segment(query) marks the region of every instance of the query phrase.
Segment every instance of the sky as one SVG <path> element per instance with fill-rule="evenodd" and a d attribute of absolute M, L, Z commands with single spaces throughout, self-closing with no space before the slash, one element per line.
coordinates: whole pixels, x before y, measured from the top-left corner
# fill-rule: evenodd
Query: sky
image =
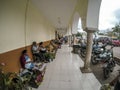
<path fill-rule="evenodd" d="M 99 30 L 104 30 L 109 29 L 113 27 L 119 22 L 120 22 L 120 0 L 102 0 L 100 11 L 99 22 Z"/>

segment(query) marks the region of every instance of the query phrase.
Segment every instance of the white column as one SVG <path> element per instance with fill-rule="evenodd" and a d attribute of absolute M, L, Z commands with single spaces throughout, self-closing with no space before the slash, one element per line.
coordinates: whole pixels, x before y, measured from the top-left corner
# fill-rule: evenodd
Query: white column
<path fill-rule="evenodd" d="M 71 46 L 71 35 L 69 35 L 69 46 Z"/>
<path fill-rule="evenodd" d="M 80 67 L 81 71 L 84 73 L 90 73 L 91 71 L 90 67 L 91 57 L 92 50 L 93 38 L 93 33 L 97 30 L 93 29 L 87 29 L 86 27 L 87 37 L 87 47 L 85 60 L 84 65 L 84 67 Z"/>

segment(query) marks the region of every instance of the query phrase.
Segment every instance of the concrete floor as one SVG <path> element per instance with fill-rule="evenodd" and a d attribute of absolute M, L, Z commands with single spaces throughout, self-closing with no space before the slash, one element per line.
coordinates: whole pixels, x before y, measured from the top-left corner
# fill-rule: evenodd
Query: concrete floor
<path fill-rule="evenodd" d="M 101 86 L 100 82 L 97 80 L 93 73 L 87 73 L 85 74 L 81 73 L 80 69 L 79 68 L 83 66 L 84 63 L 78 55 L 76 54 L 71 53 L 71 49 L 72 50 L 68 45 L 63 45 L 62 48 L 57 51 L 56 57 L 54 61 L 50 63 L 47 64 L 47 67 L 44 79 L 42 83 L 39 87 L 38 89 L 32 89 L 35 90 L 99 90 Z"/>
<path fill-rule="evenodd" d="M 116 65 L 112 73 L 111 73 L 109 78 L 108 79 L 104 79 L 103 74 L 103 67 L 102 69 L 103 65 L 102 64 L 98 64 L 96 65 L 91 65 L 91 68 L 94 74 L 100 83 L 103 84 L 109 83 L 113 80 L 114 80 L 115 77 L 119 74 L 118 71 L 119 69 L 120 71 L 120 66 L 116 64 Z"/>
<path fill-rule="evenodd" d="M 114 47 L 113 49 L 114 57 L 116 57 L 120 59 L 120 46 L 118 47 Z"/>
<path fill-rule="evenodd" d="M 93 65 L 91 63 L 91 68 L 93 73 L 98 80 L 101 84 L 105 84 L 111 82 L 118 74 L 118 70 L 120 70 L 120 52 L 120 47 L 114 47 L 113 49 L 114 57 L 118 57 L 116 58 L 119 59 L 119 60 L 116 61 L 119 61 L 119 62 L 116 62 L 116 65 L 112 73 L 111 73 L 109 78 L 105 80 L 103 76 L 103 67 L 102 69 L 103 65 L 101 62 L 101 64 Z M 110 46 L 108 44 L 107 49 L 108 49 L 112 46 Z M 81 59 L 84 61 L 84 58 Z M 81 57 L 80 56 L 80 58 L 81 58 Z M 119 65 L 118 66 L 118 64 L 119 64 Z"/>

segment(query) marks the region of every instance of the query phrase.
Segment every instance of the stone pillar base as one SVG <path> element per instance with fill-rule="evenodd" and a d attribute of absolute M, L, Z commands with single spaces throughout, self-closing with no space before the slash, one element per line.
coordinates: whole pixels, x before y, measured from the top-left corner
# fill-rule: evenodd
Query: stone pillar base
<path fill-rule="evenodd" d="M 90 68 L 80 67 L 81 72 L 84 73 L 92 73 L 92 70 Z"/>

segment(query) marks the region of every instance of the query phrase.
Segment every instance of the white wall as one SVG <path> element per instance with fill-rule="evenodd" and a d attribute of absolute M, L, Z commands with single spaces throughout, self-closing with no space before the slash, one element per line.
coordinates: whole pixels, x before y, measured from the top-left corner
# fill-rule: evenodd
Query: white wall
<path fill-rule="evenodd" d="M 78 26 L 80 15 L 79 17 L 79 13 L 76 12 L 74 15 L 73 19 L 72 28 L 72 34 L 76 34 L 78 30 Z"/>
<path fill-rule="evenodd" d="M 25 42 L 24 39 L 25 38 L 24 35 L 24 20 L 25 6 L 25 2 L 26 0 L 0 0 L 0 53 L 11 50 L 16 48 L 23 47 Z"/>
<path fill-rule="evenodd" d="M 25 32 L 25 13 L 26 1 L 28 0 L 0 0 L 0 53 L 2 53 L 19 48 L 24 47 L 27 43 L 27 45 L 29 45 L 33 42 L 31 41 L 37 41 L 37 42 L 50 40 L 51 39 L 55 37 L 54 34 L 55 29 L 54 28 L 37 9 L 37 8 L 30 3 L 32 2 L 29 2 L 28 13 L 27 13 L 26 30 L 26 35 Z M 26 44 L 25 43 L 25 36 L 26 38 Z"/>
<path fill-rule="evenodd" d="M 101 0 L 88 0 L 88 4 L 87 17 L 86 27 L 91 28 L 98 28 L 99 16 L 100 7 L 101 3 Z"/>
<path fill-rule="evenodd" d="M 54 33 L 54 27 L 52 27 L 50 23 L 46 20 L 42 14 L 43 13 L 40 13 L 38 9 L 34 7 L 32 3 L 30 2 L 29 4 L 27 16 L 27 22 L 26 27 L 27 25 L 26 29 L 27 33 L 26 31 L 27 36 L 26 34 L 27 38 L 26 37 L 27 41 L 27 45 L 29 45 L 34 41 L 38 42 L 38 43 L 42 41 L 46 41 L 51 39 L 55 37 L 53 37 Z"/>
<path fill-rule="evenodd" d="M 68 31 L 68 35 L 72 35 L 72 33 L 70 32 L 72 32 L 71 28 L 72 30 L 71 26 L 70 24 L 67 30 Z"/>

